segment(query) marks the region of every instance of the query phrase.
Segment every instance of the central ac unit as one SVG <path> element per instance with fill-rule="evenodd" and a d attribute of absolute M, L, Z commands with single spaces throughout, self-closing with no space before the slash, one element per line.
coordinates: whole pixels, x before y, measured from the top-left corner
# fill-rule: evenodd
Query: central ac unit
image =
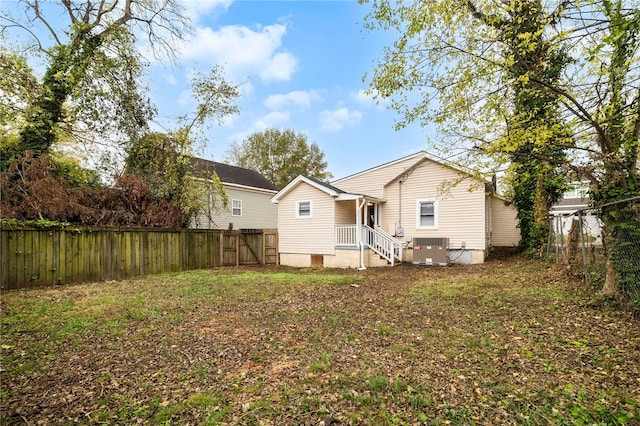
<path fill-rule="evenodd" d="M 447 249 L 449 238 L 413 238 L 413 264 L 420 265 L 440 265 L 444 266 L 448 265 Z"/>

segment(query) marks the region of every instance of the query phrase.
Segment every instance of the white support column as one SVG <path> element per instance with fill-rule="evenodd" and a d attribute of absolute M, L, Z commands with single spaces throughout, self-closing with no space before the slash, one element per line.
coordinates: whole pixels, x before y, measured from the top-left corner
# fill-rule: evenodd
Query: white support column
<path fill-rule="evenodd" d="M 361 198 L 360 200 L 359 198 L 355 200 L 356 204 L 356 232 L 357 246 L 361 248 L 362 242 L 362 205 L 360 204 Z M 363 203 L 364 205 L 364 201 L 363 199 Z"/>
<path fill-rule="evenodd" d="M 359 269 L 362 270 L 366 269 L 364 261 L 364 245 L 362 242 L 362 228 L 363 208 L 366 204 L 366 200 L 364 197 L 361 199 L 356 199 L 356 234 L 358 246 L 360 250 L 360 257 L 361 265 Z"/>

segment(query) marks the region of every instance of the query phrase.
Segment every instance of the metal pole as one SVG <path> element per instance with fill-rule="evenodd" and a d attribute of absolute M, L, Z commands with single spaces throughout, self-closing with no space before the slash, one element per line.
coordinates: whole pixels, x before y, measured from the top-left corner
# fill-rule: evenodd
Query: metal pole
<path fill-rule="evenodd" d="M 586 250 L 584 238 L 583 227 L 583 220 L 582 211 L 578 211 L 579 226 L 580 238 L 582 252 L 583 268 L 584 282 L 587 287 L 589 285 L 588 272 L 586 254 Z"/>

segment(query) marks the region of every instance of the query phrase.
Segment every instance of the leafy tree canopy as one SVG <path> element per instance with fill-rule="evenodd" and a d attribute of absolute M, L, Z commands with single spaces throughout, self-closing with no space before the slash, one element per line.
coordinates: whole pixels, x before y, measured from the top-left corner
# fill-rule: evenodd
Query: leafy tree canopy
<path fill-rule="evenodd" d="M 612 202 L 640 195 L 639 154 L 640 138 L 640 3 L 636 0 L 523 1 L 519 0 L 496 1 L 454 0 L 414 1 L 360 0 L 372 6 L 364 24 L 371 30 L 393 30 L 398 36 L 392 46 L 387 47 L 372 75 L 371 86 L 377 96 L 393 98 L 392 106 L 400 113 L 399 127 L 411 122 L 437 123 L 448 150 L 461 149 L 474 164 L 526 166 L 511 169 L 522 191 L 514 191 L 516 197 L 544 189 L 551 195 L 562 187 L 556 182 L 557 172 L 571 173 L 576 179 L 588 179 L 591 183 L 591 200 L 602 209 L 606 245 L 610 248 L 605 287 L 615 293 L 615 279 L 639 282 L 640 269 L 623 272 L 623 265 L 615 264 L 615 253 L 625 248 L 631 236 L 640 232 L 638 209 L 633 205 L 622 212 Z M 524 199 L 523 206 L 529 220 L 548 214 L 535 199 Z M 538 239 L 542 235 L 532 228 Z"/>
<path fill-rule="evenodd" d="M 254 133 L 241 143 L 233 143 L 227 154 L 227 160 L 233 164 L 242 167 L 258 171 L 277 186 L 282 188 L 299 175 L 303 175 L 321 180 L 326 180 L 334 177 L 327 169 L 327 163 L 322 152 L 316 143 L 308 144 L 306 134 L 288 129 L 282 130 L 271 128 L 264 131 Z"/>
<path fill-rule="evenodd" d="M 147 124 L 154 111 L 139 84 L 143 65 L 140 54 L 134 46 L 144 38 L 154 52 L 172 54 L 172 43 L 189 31 L 189 25 L 178 2 L 171 0 L 125 0 L 120 2 L 66 1 L 47 3 L 36 0 L 19 0 L 14 9 L 0 16 L 0 29 L 4 38 L 15 47 L 27 41 L 25 52 L 31 56 L 40 56 L 44 62 L 45 70 L 39 89 L 20 100 L 27 101 L 22 115 L 25 121 L 18 123 L 19 142 L 10 150 L 2 153 L 4 158 L 10 160 L 29 150 L 36 155 L 49 152 L 61 131 L 70 135 L 82 143 L 122 146 L 145 133 Z M 25 68 L 18 62 L 18 69 Z"/>

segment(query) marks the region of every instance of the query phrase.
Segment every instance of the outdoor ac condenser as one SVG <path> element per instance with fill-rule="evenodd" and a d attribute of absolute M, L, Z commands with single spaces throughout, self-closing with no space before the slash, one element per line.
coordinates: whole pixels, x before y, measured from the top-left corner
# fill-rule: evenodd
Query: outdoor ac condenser
<path fill-rule="evenodd" d="M 420 265 L 440 265 L 444 266 L 448 265 L 447 251 L 448 243 L 448 238 L 413 238 L 413 264 Z"/>

